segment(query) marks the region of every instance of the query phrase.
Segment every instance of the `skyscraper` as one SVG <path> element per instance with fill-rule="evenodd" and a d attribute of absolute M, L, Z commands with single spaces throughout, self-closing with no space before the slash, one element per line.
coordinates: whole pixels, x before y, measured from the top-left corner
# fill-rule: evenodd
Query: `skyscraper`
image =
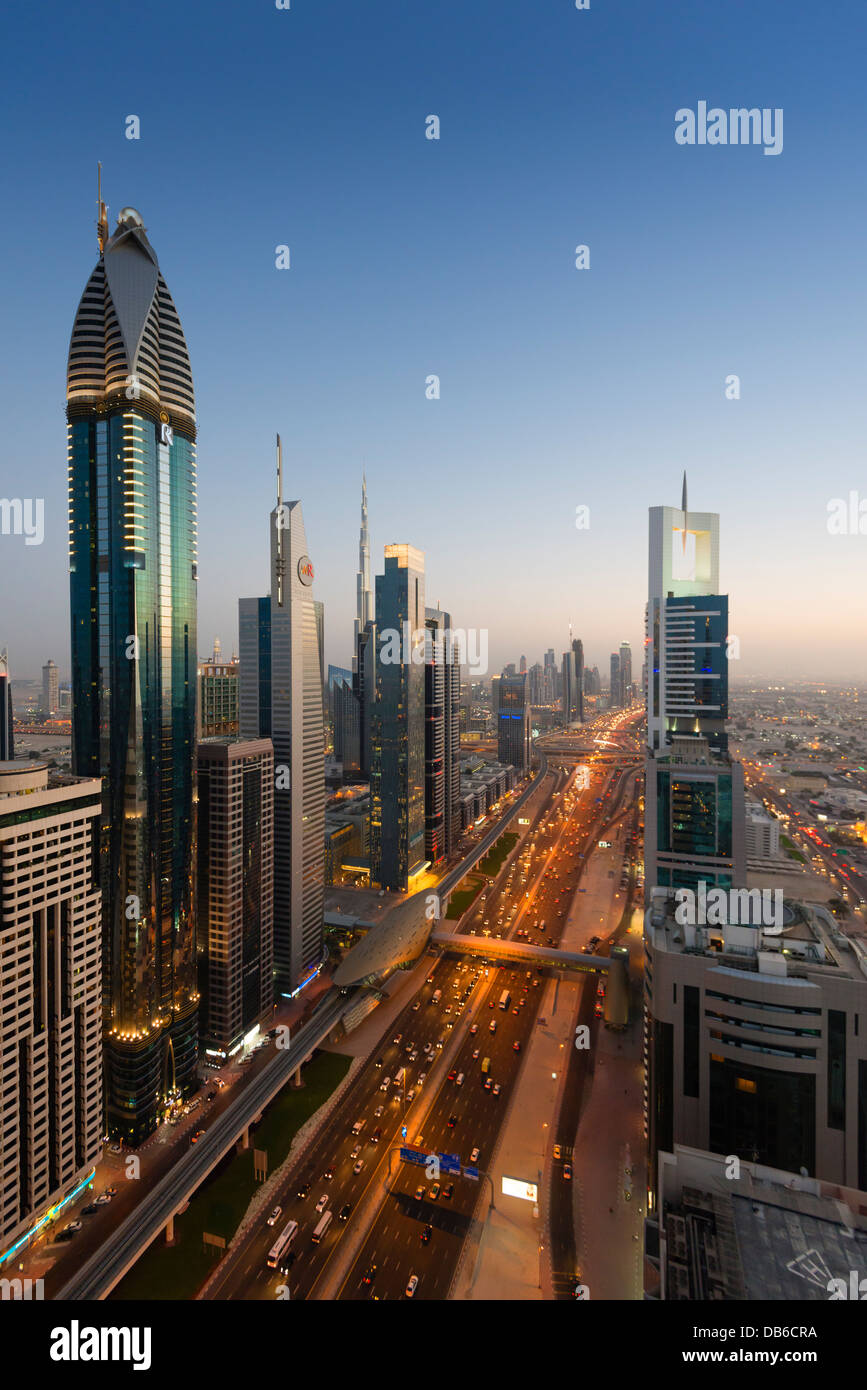
<path fill-rule="evenodd" d="M 273 848 L 274 764 L 270 739 L 236 740 L 227 736 L 202 740 L 198 746 L 199 835 L 198 912 L 202 995 L 201 1030 L 203 1050 L 219 1063 L 232 1054 L 254 1028 L 270 1018 L 273 996 Z"/>
<path fill-rule="evenodd" d="M 13 710 L 12 704 L 11 681 L 9 670 L 7 649 L 3 648 L 0 652 L 0 762 L 12 761 L 14 757 Z"/>
<path fill-rule="evenodd" d="M 53 660 L 49 659 L 47 663 L 42 667 L 42 711 L 47 717 L 52 717 L 56 714 L 59 707 L 59 675 L 58 668 Z"/>
<path fill-rule="evenodd" d="M 407 544 L 385 546 L 385 572 L 376 577 L 376 694 L 371 727 L 371 880 L 383 887 L 405 891 L 425 864 L 425 640 L 424 553 Z"/>
<path fill-rule="evenodd" d="M 0 1157 L 0 1252 L 85 1179 L 102 1154 L 103 1120 L 101 988 L 101 895 L 97 868 L 101 781 L 50 771 L 45 764 L 25 760 L 0 766 L 0 941 L 0 1125 L 3 1141 Z"/>
<path fill-rule="evenodd" d="M 196 651 L 196 419 L 189 358 L 178 315 L 138 211 L 124 207 L 109 238 L 105 205 L 99 202 L 99 258 L 80 300 L 71 335 L 67 379 L 73 767 L 79 775 L 104 779 L 99 859 L 103 901 L 103 1015 L 106 1034 L 106 1107 L 109 1130 L 137 1143 L 158 1124 L 165 1098 L 194 1085 L 197 1057 L 197 1003 L 194 918 Z"/>
<path fill-rule="evenodd" d="M 314 570 L 308 555 L 301 501 L 283 502 L 282 447 L 277 435 L 277 502 L 271 514 L 271 594 L 263 598 L 239 599 L 239 648 L 240 670 L 239 718 L 241 739 L 271 738 L 274 750 L 274 962 L 278 992 L 289 993 L 298 987 L 322 958 L 324 862 L 324 752 L 323 695 L 319 631 L 312 589 Z"/>
<path fill-rule="evenodd" d="M 584 658 L 583 643 L 581 639 L 573 639 L 571 644 L 573 660 L 572 664 L 573 680 L 573 711 L 572 718 L 583 723 L 584 717 Z"/>
<path fill-rule="evenodd" d="M 531 755 L 531 731 L 527 676 L 524 672 L 519 675 L 494 677 L 492 683 L 494 713 L 498 742 L 498 758 L 501 763 L 514 766 L 523 774 L 529 770 Z"/>
<path fill-rule="evenodd" d="M 632 670 L 632 663 L 631 648 L 629 642 L 624 640 L 621 644 L 619 649 L 620 677 L 620 703 L 622 707 L 627 708 L 631 702 Z"/>
<path fill-rule="evenodd" d="M 366 478 L 363 474 L 359 544 L 359 566 L 357 574 L 357 607 L 354 630 L 352 677 L 352 693 L 358 709 L 358 767 L 361 776 L 370 778 L 371 768 L 371 723 L 375 692 L 375 606 L 370 577 L 370 551 Z"/>
<path fill-rule="evenodd" d="M 621 695 L 622 691 L 620 657 L 618 653 L 610 654 L 609 707 L 614 708 L 620 707 L 622 702 Z"/>
<path fill-rule="evenodd" d="M 645 898 L 655 886 L 696 889 L 700 882 L 725 889 L 742 886 L 746 880 L 744 783 L 742 767 L 727 755 L 727 664 L 726 651 L 727 599 L 719 594 L 719 515 L 688 512 L 684 476 L 682 507 L 651 507 L 649 517 L 649 595 L 646 618 L 648 651 L 645 846 Z"/>
<path fill-rule="evenodd" d="M 222 661 L 216 646 L 213 657 L 200 663 L 198 667 L 199 695 L 198 708 L 199 738 L 230 736 L 236 737 L 238 732 L 238 676 L 239 668 L 237 659 Z"/>
<path fill-rule="evenodd" d="M 460 832 L 460 695 L 460 667 L 452 643 L 452 627 L 450 614 L 429 607 L 426 611 L 425 668 L 425 859 L 434 864 L 454 851 Z"/>

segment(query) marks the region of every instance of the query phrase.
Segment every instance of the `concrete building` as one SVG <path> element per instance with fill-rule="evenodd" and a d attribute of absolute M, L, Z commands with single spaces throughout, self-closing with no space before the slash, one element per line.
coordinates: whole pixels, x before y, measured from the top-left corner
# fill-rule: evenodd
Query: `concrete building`
<path fill-rule="evenodd" d="M 425 640 L 424 553 L 407 544 L 385 546 L 385 572 L 376 577 L 375 687 L 376 695 L 371 724 L 371 827 L 370 831 L 371 881 L 384 888 L 407 891 L 414 877 L 425 868 Z"/>
<path fill-rule="evenodd" d="M 867 1191 L 867 1031 L 863 1024 L 867 1007 L 867 950 L 859 939 L 843 936 L 827 908 L 788 900 L 769 914 L 769 894 L 757 912 L 758 889 L 729 894 L 724 912 L 690 912 L 658 889 L 645 918 L 645 996 L 648 1079 L 648 1133 L 652 1173 L 657 1153 L 681 1144 L 805 1174 L 823 1180 Z M 720 924 L 700 923 L 701 916 L 725 918 Z"/>
<path fill-rule="evenodd" d="M 218 1065 L 239 1050 L 247 1036 L 270 1019 L 273 1001 L 274 758 L 270 739 L 238 741 L 226 736 L 201 740 L 198 746 L 198 913 L 199 977 L 201 990 L 200 1029 L 203 1052 Z"/>
<path fill-rule="evenodd" d="M 100 886 L 97 871 L 99 824 L 102 805 L 100 780 L 50 772 L 43 763 L 0 762 L 0 1101 L 0 1255 L 86 1178 L 101 1155 L 104 1128 L 101 994 L 102 942 Z"/>
<path fill-rule="evenodd" d="M 780 823 L 775 817 L 767 813 L 761 805 L 751 802 L 746 805 L 745 838 L 745 851 L 748 860 L 769 860 L 778 859 L 780 855 Z"/>
<path fill-rule="evenodd" d="M 320 633 L 312 587 L 315 569 L 308 555 L 301 501 L 283 502 L 282 447 L 277 435 L 277 501 L 270 518 L 271 593 L 263 598 L 239 599 L 239 647 L 240 651 L 239 732 L 241 739 L 270 738 L 274 749 L 275 790 L 274 811 L 274 965 L 278 992 L 292 994 L 321 962 L 323 946 L 324 828 L 324 725 Z"/>
<path fill-rule="evenodd" d="M 214 737 L 237 736 L 239 724 L 238 692 L 239 686 L 239 663 L 236 657 L 226 663 L 217 654 L 198 664 L 199 695 L 198 706 L 199 739 Z"/>
<path fill-rule="evenodd" d="M 737 1173 L 728 1157 L 676 1144 L 673 1153 L 660 1153 L 658 1203 L 646 1222 L 645 1297 L 652 1300 L 715 1302 L 725 1300 L 785 1303 L 863 1298 L 867 1290 L 867 1216 L 863 1192 L 757 1163 L 739 1161 Z"/>
<path fill-rule="evenodd" d="M 42 667 L 42 712 L 49 717 L 55 716 L 59 708 L 59 670 L 53 660 L 49 659 L 47 663 Z"/>

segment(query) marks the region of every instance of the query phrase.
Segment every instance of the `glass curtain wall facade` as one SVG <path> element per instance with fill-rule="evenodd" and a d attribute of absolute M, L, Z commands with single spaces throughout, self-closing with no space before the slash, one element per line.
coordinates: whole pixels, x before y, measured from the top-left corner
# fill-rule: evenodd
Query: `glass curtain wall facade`
<path fill-rule="evenodd" d="M 79 775 L 104 779 L 99 858 L 103 901 L 103 1002 L 108 1131 L 135 1144 L 157 1127 L 167 1099 L 193 1089 L 197 1059 L 197 1002 L 195 955 L 195 761 L 197 672 L 196 429 L 189 359 L 177 314 L 138 214 L 125 208 L 110 240 L 102 223 L 101 256 L 82 297 L 72 333 L 67 383 L 73 764 Z"/>

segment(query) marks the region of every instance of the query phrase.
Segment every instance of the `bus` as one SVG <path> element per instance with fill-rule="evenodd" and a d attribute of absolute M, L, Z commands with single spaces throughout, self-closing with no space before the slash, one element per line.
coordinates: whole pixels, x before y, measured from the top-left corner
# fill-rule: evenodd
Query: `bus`
<path fill-rule="evenodd" d="M 436 989 L 432 996 L 431 1002 L 437 1006 L 440 1002 L 442 997 L 442 993 L 441 989 Z"/>
<path fill-rule="evenodd" d="M 321 1218 L 312 1235 L 312 1239 L 313 1243 L 319 1243 L 323 1238 L 330 1226 L 334 1214 L 329 1210 L 324 1213 Z"/>
<path fill-rule="evenodd" d="M 400 1067 L 394 1079 L 393 1084 L 395 1088 L 401 1088 L 404 1084 L 406 1076 L 406 1071 L 405 1067 Z"/>
<path fill-rule="evenodd" d="M 504 1011 L 509 1008 L 511 1001 L 511 996 L 508 990 L 504 990 L 501 995 L 499 1003 L 499 1008 Z"/>
<path fill-rule="evenodd" d="M 293 1243 L 298 1230 L 298 1223 L 290 1219 L 267 1256 L 267 1265 L 271 1268 L 277 1268 L 282 1258 L 289 1250 Z"/>

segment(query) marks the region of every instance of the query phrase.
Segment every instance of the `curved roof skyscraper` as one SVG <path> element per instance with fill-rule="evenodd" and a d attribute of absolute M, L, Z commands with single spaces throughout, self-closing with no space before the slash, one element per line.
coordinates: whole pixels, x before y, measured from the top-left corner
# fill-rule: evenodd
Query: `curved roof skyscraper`
<path fill-rule="evenodd" d="M 110 1131 L 136 1143 L 158 1124 L 169 1099 L 190 1089 L 196 1076 L 197 1040 L 194 905 L 195 708 L 197 671 L 195 410 L 190 362 L 180 321 L 139 213 L 125 207 L 110 238 L 103 204 L 99 203 L 99 258 L 78 305 L 70 343 L 67 384 L 73 741 L 73 763 L 80 774 L 103 777 L 99 862 L 103 902 L 103 998 L 107 1118 Z"/>

